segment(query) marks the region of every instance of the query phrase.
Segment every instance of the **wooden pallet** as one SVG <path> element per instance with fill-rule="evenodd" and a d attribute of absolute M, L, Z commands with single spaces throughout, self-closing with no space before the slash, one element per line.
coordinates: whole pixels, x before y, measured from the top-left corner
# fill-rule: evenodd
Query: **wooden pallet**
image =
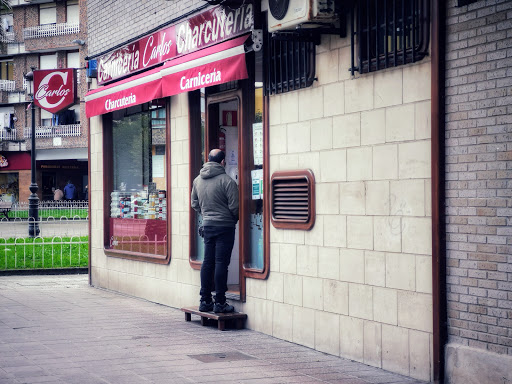
<path fill-rule="evenodd" d="M 197 315 L 201 317 L 201 325 L 206 326 L 209 320 L 216 320 L 218 323 L 218 330 L 225 330 L 226 323 L 235 323 L 236 329 L 242 329 L 247 318 L 247 314 L 239 312 L 227 313 L 202 312 L 200 312 L 198 307 L 180 308 L 185 314 L 185 321 L 191 321 L 191 314 Z"/>

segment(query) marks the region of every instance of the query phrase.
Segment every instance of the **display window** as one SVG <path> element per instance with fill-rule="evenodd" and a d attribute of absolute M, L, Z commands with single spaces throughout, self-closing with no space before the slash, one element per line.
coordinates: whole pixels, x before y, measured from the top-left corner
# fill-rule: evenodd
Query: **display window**
<path fill-rule="evenodd" d="M 168 260 L 168 188 L 169 172 L 166 166 L 169 147 L 165 128 L 168 114 L 165 100 L 156 100 L 152 102 L 113 112 L 105 120 L 107 121 L 105 147 L 105 169 L 109 171 L 105 178 L 108 194 L 108 235 L 105 240 L 105 248 L 114 252 L 117 256 L 124 254 L 130 257 L 141 257 Z"/>
<path fill-rule="evenodd" d="M 8 202 L 14 202 L 12 203 L 18 202 L 19 197 L 18 192 L 19 194 L 19 173 L 0 173 L 0 200 Z"/>

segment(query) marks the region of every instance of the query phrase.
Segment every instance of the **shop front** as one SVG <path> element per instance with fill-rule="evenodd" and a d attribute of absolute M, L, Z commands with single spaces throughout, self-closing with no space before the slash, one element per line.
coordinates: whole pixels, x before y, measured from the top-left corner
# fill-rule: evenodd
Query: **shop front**
<path fill-rule="evenodd" d="M 299 36 L 286 32 L 272 36 L 266 23 L 279 24 L 269 16 L 266 1 L 233 6 L 203 7 L 126 44 L 115 41 L 109 46 L 118 48 L 94 56 L 98 63 L 97 85 L 86 95 L 86 112 L 90 122 L 90 188 L 93 202 L 91 206 L 91 284 L 178 308 L 198 305 L 203 243 L 197 232 L 203 218 L 190 208 L 191 186 L 212 148 L 226 151 L 226 172 L 239 186 L 240 214 L 228 277 L 228 298 L 237 309 L 248 314 L 247 327 L 328 353 L 426 380 L 433 376 L 432 250 L 430 94 L 431 61 L 422 50 L 407 57 L 407 51 L 428 47 L 429 19 L 416 5 L 408 10 L 416 32 L 406 39 L 389 26 L 380 29 L 387 43 L 375 46 L 375 50 L 385 50 L 384 65 L 373 49 L 356 49 L 351 35 L 319 33 Z M 357 32 L 371 41 L 370 27 Z"/>
<path fill-rule="evenodd" d="M 30 193 L 29 189 L 30 179 L 30 154 L 23 152 L 0 152 L 0 200 L 15 203 L 26 201 Z"/>
<path fill-rule="evenodd" d="M 86 109 L 88 117 L 97 116 L 102 125 L 103 163 L 104 253 L 110 257 L 168 264 L 176 247 L 176 232 L 185 235 L 181 241 L 183 250 L 187 249 L 188 269 L 200 270 L 203 253 L 202 239 L 196 235 L 202 218 L 189 207 L 189 187 L 213 148 L 220 148 L 227 153 L 226 172 L 239 184 L 241 207 L 240 219 L 236 232 L 236 243 L 232 256 L 228 281 L 230 297 L 243 301 L 245 292 L 245 277 L 249 275 L 265 276 L 264 249 L 263 148 L 264 126 L 263 122 L 262 51 L 253 51 L 254 8 L 251 3 L 230 13 L 221 7 L 212 8 L 143 38 L 98 59 L 98 84 L 104 84 L 86 95 Z"/>

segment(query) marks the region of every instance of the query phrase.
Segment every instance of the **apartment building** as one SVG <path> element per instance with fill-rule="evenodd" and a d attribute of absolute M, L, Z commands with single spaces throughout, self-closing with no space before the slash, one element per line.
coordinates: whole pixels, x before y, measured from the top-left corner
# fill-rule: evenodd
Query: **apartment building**
<path fill-rule="evenodd" d="M 79 0 L 55 1 L 33 0 L 9 0 L 10 7 L 2 10 L 2 27 L 6 31 L 0 48 L 1 77 L 0 82 L 0 157 L 3 164 L 0 168 L 0 198 L 7 201 L 18 202 L 27 201 L 29 195 L 30 173 L 31 129 L 32 115 L 29 107 L 30 97 L 27 91 L 27 83 L 24 75 L 33 69 L 77 68 L 77 102 L 65 111 L 55 115 L 37 108 L 35 113 L 36 157 L 36 180 L 39 187 L 38 194 L 41 200 L 53 199 L 52 187 L 58 186 L 63 187 L 69 179 L 83 192 L 87 184 L 88 166 L 88 126 L 82 101 L 87 89 L 83 58 L 87 55 L 86 34 L 85 1 Z"/>

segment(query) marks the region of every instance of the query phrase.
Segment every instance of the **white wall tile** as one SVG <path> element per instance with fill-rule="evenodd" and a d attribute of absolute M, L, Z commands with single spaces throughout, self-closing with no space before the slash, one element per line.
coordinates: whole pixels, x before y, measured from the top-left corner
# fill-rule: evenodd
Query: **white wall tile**
<path fill-rule="evenodd" d="M 339 314 L 348 315 L 349 308 L 348 306 L 349 302 L 349 298 L 348 283 L 342 282 L 335 280 L 327 279 L 323 279 L 323 307 L 325 311 L 331 312 Z"/>
<path fill-rule="evenodd" d="M 340 315 L 317 311 L 315 313 L 315 349 L 327 353 L 338 356 L 340 351 L 339 346 L 340 340 L 339 331 L 340 327 L 339 316 Z"/>
<path fill-rule="evenodd" d="M 323 217 L 324 227 L 324 245 L 327 247 L 345 247 L 347 244 L 347 227 L 346 216 L 336 215 L 327 215 Z"/>
<path fill-rule="evenodd" d="M 364 354 L 363 340 L 364 336 L 364 322 L 363 320 L 346 316 L 340 316 L 340 356 L 346 358 L 357 361 L 363 362 Z"/>
<path fill-rule="evenodd" d="M 377 287 L 373 287 L 373 316 L 375 321 L 379 322 L 393 325 L 397 325 L 397 321 L 398 316 L 397 291 L 394 289 L 389 289 Z"/>
<path fill-rule="evenodd" d="M 386 108 L 386 141 L 391 142 L 413 140 L 414 136 L 415 108 L 414 104 L 408 104 Z"/>
<path fill-rule="evenodd" d="M 430 294 L 402 291 L 398 291 L 397 300 L 398 298 L 398 325 L 402 327 L 418 330 L 431 333 L 433 328 L 432 296 Z"/>
<path fill-rule="evenodd" d="M 302 306 L 303 297 L 303 293 L 302 289 L 303 287 L 302 276 L 286 274 L 284 276 L 284 302 L 293 305 Z"/>
<path fill-rule="evenodd" d="M 324 102 L 323 111 L 323 116 L 325 117 L 343 114 L 344 112 L 344 82 L 339 82 L 323 86 L 323 93 Z M 336 75 L 338 73 L 332 72 Z"/>
<path fill-rule="evenodd" d="M 373 75 L 366 75 L 356 79 L 345 81 L 345 113 L 350 113 L 373 109 Z"/>
<path fill-rule="evenodd" d="M 318 251 L 319 261 L 318 272 L 318 276 L 323 278 L 334 279 L 339 280 L 339 270 L 340 266 L 339 253 L 339 249 L 337 248 L 319 247 Z"/>
<path fill-rule="evenodd" d="M 430 255 L 432 254 L 432 222 L 431 218 L 402 217 L 402 248 L 403 252 Z"/>
<path fill-rule="evenodd" d="M 314 277 L 318 275 L 318 248 L 315 246 L 304 245 L 297 247 L 297 274 L 304 276 L 310 276 Z"/>
<path fill-rule="evenodd" d="M 287 126 L 287 145 L 288 153 L 308 152 L 311 148 L 310 139 L 311 141 L 310 122 L 305 120 L 304 122 L 289 124 Z"/>
<path fill-rule="evenodd" d="M 311 150 L 314 151 L 325 150 L 332 149 L 333 143 L 333 132 L 332 134 L 333 125 L 332 118 L 328 118 L 312 120 L 311 123 Z"/>
<path fill-rule="evenodd" d="M 380 251 L 397 252 L 401 251 L 401 217 L 385 216 L 374 217 L 374 249 Z"/>
<path fill-rule="evenodd" d="M 378 323 L 369 321 L 364 321 L 364 363 L 376 367 L 381 367 L 382 359 L 382 325 Z"/>
<path fill-rule="evenodd" d="M 369 320 L 373 320 L 373 287 L 361 284 L 357 284 L 349 283 L 349 314 L 350 316 Z"/>
<path fill-rule="evenodd" d="M 431 71 L 430 67 L 431 65 L 430 61 L 428 61 L 418 65 L 405 66 L 403 69 L 403 102 L 406 103 L 430 99 L 431 97 Z"/>
<path fill-rule="evenodd" d="M 389 181 L 368 181 L 365 183 L 366 187 L 366 213 L 369 215 L 389 215 L 389 190 Z"/>
<path fill-rule="evenodd" d="M 381 180 L 386 179 L 386 180 L 398 178 L 398 147 L 395 143 L 390 145 L 374 146 L 373 149 L 373 180 Z"/>
<path fill-rule="evenodd" d="M 349 249 L 342 248 L 340 251 L 340 280 L 344 281 L 364 284 L 365 262 L 364 251 L 360 250 Z"/>
<path fill-rule="evenodd" d="M 372 155 L 372 147 L 363 147 L 359 148 L 351 148 L 347 149 L 347 181 L 372 180 L 372 162 L 373 164 Z"/>
<path fill-rule="evenodd" d="M 424 180 L 418 179 L 407 180 L 391 181 L 390 185 L 391 207 L 391 215 L 410 216 L 424 216 L 425 212 Z"/>
<path fill-rule="evenodd" d="M 415 291 L 415 256 L 410 254 L 396 253 L 386 253 L 386 286 L 390 288 L 394 288 L 412 291 Z"/>
<path fill-rule="evenodd" d="M 402 104 L 402 94 L 401 90 L 402 86 L 402 68 L 392 69 L 394 70 L 380 71 L 376 72 L 374 76 L 374 85 L 375 83 L 374 98 L 375 108 L 379 108 L 394 105 Z"/>
<path fill-rule="evenodd" d="M 339 214 L 339 185 L 336 183 L 323 183 L 319 184 L 316 184 L 316 197 L 315 201 L 316 207 L 316 213 L 319 215 L 323 214 L 326 215 Z"/>
<path fill-rule="evenodd" d="M 344 214 L 355 215 L 364 215 L 366 211 L 365 200 L 365 195 L 366 191 L 364 182 L 360 181 L 361 182 L 350 182 L 340 183 L 340 213 Z"/>
<path fill-rule="evenodd" d="M 408 330 L 406 329 L 388 325 L 382 325 L 382 367 L 383 369 L 399 373 L 405 375 L 409 375 L 409 347 Z"/>
<path fill-rule="evenodd" d="M 380 252 L 369 251 L 365 251 L 365 283 L 369 285 L 378 286 L 385 286 L 385 254 Z"/>
<path fill-rule="evenodd" d="M 315 342 L 315 311 L 311 309 L 304 308 L 298 307 L 293 307 L 293 336 L 292 341 L 299 344 L 304 345 L 310 348 L 314 348 Z"/>
<path fill-rule="evenodd" d="M 320 153 L 320 163 L 321 171 L 319 180 L 322 182 L 335 182 L 346 181 L 347 173 L 347 157 L 346 150 L 334 150 L 330 151 L 325 151 Z"/>
<path fill-rule="evenodd" d="M 323 303 L 323 279 L 312 277 L 302 277 L 303 286 L 301 291 L 303 295 L 303 306 L 309 308 L 320 310 L 324 310 Z M 326 309 L 330 311 L 327 307 Z"/>
<path fill-rule="evenodd" d="M 381 109 L 374 110 L 363 112 L 361 114 L 361 145 L 382 144 L 386 142 L 386 126 L 385 109 L 383 108 Z"/>
<path fill-rule="evenodd" d="M 350 248 L 360 249 L 364 249 L 373 250 L 373 217 L 367 216 L 347 216 L 347 247 Z"/>
<path fill-rule="evenodd" d="M 430 178 L 431 168 L 431 151 L 430 141 L 422 141 L 418 142 L 399 144 L 399 179 L 420 178 Z"/>
<path fill-rule="evenodd" d="M 351 113 L 353 114 L 342 115 L 333 117 L 333 148 L 339 148 L 352 147 L 359 146 L 361 142 L 361 124 L 360 113 Z"/>

